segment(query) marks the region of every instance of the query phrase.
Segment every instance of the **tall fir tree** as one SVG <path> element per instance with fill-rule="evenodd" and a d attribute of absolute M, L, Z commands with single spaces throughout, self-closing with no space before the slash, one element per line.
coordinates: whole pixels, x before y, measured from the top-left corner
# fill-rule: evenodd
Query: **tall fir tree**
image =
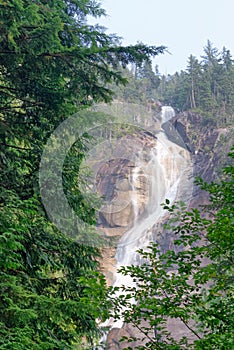
<path fill-rule="evenodd" d="M 91 246 L 79 244 L 55 228 L 50 222 L 41 204 L 38 186 L 38 176 L 39 164 L 44 145 L 49 136 L 60 123 L 73 114 L 96 102 L 111 100 L 113 92 L 107 87 L 108 83 L 126 83 L 117 66 L 135 62 L 141 63 L 163 51 L 163 47 L 141 45 L 122 47 L 117 36 L 105 34 L 102 27 L 89 25 L 87 20 L 88 16 L 99 17 L 104 14 L 97 0 L 71 0 L 45 1 L 14 0 L 1 2 L 0 7 L 1 34 L 0 43 L 0 108 L 1 140 L 0 148 L 1 170 L 1 218 L 0 277 L 1 291 L 0 322 L 0 349 L 62 349 L 83 348 L 93 343 L 99 332 L 96 321 L 98 317 L 105 318 L 105 284 L 102 275 L 97 272 L 97 264 L 98 250 Z M 84 156 L 84 137 L 79 138 L 75 151 L 68 155 L 72 163 L 77 162 L 72 175 L 70 166 L 65 164 L 64 175 L 67 197 L 71 195 L 74 184 L 79 187 L 80 180 L 76 181 L 80 163 Z M 75 194 L 70 200 L 76 209 L 76 213 L 91 226 L 95 223 L 95 211 L 84 204 L 84 197 L 77 187 Z M 81 127 L 85 119 L 80 118 Z"/>

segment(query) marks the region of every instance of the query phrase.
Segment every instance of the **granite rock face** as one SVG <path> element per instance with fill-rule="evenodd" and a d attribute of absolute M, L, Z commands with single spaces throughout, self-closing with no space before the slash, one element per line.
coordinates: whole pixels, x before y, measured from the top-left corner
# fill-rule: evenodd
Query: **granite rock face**
<path fill-rule="evenodd" d="M 113 240 L 115 247 L 102 248 L 101 269 L 105 275 L 109 285 L 113 283 L 116 270 L 116 262 L 115 257 L 116 247 L 116 243 L 132 226 L 137 216 L 144 215 L 149 199 L 149 195 L 150 185 L 148 175 L 138 164 L 139 160 L 135 159 L 133 155 L 138 153 L 141 149 L 141 164 L 146 165 L 149 160 L 149 153 L 156 144 L 157 140 L 153 135 L 141 131 L 133 135 L 127 135 L 125 139 L 121 138 L 120 145 L 116 144 L 116 148 L 111 160 L 104 162 L 99 162 L 96 174 L 96 187 L 98 192 L 104 199 L 103 206 L 99 212 L 98 227 L 106 237 Z M 121 149 L 124 143 L 125 147 L 124 151 Z M 137 167 L 137 177 L 134 175 Z M 124 154 L 123 159 L 118 155 Z"/>
<path fill-rule="evenodd" d="M 205 125 L 204 117 L 196 113 L 190 112 L 185 112 L 178 115 L 173 119 L 172 123 L 178 133 L 184 141 L 184 143 L 189 151 L 191 152 L 193 161 L 194 175 L 200 177 L 208 182 L 218 179 L 221 175 L 221 170 L 230 160 L 226 157 L 233 144 L 234 134 L 234 127 L 230 126 L 225 128 L 218 128 Z M 197 207 L 207 202 L 207 196 L 208 195 L 195 186 L 194 187 L 192 199 L 190 203 L 190 207 Z"/>

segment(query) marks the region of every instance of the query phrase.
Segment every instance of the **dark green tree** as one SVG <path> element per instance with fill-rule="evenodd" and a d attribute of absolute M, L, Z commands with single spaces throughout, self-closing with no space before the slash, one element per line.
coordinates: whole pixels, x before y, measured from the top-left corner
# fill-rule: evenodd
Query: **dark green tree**
<path fill-rule="evenodd" d="M 220 104 L 222 80 L 222 66 L 220 56 L 218 49 L 214 47 L 210 40 L 208 39 L 207 44 L 204 48 L 204 54 L 206 55 L 202 56 L 203 60 L 203 71 L 204 69 L 203 81 L 202 100 L 203 98 L 202 105 L 203 109 L 212 113 L 213 115 L 215 110 L 217 110 Z"/>
<path fill-rule="evenodd" d="M 191 54 L 188 59 L 188 65 L 185 71 L 178 72 L 171 76 L 162 77 L 157 93 L 164 102 L 172 105 L 182 112 L 190 109 L 194 109 L 202 115 L 204 115 L 205 123 L 210 122 L 219 126 L 233 123 L 232 122 L 234 108 L 233 95 L 233 69 L 234 65 L 230 51 L 225 48 L 220 53 L 216 47 L 208 40 L 207 44 L 204 48 L 204 54 L 200 61 Z"/>
<path fill-rule="evenodd" d="M 187 71 L 189 75 L 190 90 L 189 93 L 190 108 L 192 109 L 196 108 L 199 103 L 198 98 L 199 100 L 200 94 L 199 87 L 201 79 L 202 73 L 202 68 L 197 58 L 192 55 L 190 55 L 188 60 Z"/>
<path fill-rule="evenodd" d="M 162 77 L 162 80 L 159 87 L 160 93 L 159 93 L 162 100 L 163 100 L 165 104 L 168 104 L 180 111 L 187 110 L 189 107 L 189 91 L 190 87 L 189 76 L 187 72 L 181 70 L 180 74 L 176 73 L 172 76 Z M 161 93 L 161 85 L 165 86 L 164 87 Z"/>
<path fill-rule="evenodd" d="M 44 145 L 49 136 L 60 123 L 73 114 L 96 102 L 111 100 L 113 93 L 107 86 L 111 83 L 126 83 L 117 67 L 133 62 L 143 63 L 163 51 L 163 47 L 146 46 L 142 44 L 134 46 L 123 47 L 116 36 L 106 34 L 101 27 L 88 25 L 87 16 L 100 17 L 104 12 L 96 0 L 46 1 L 13 0 L 0 2 L 0 113 L 1 135 L 0 153 L 1 175 L 1 226 L 0 271 L 1 275 L 0 342 L 1 349 L 62 349 L 83 348 L 94 342 L 94 338 L 100 335 L 95 319 L 106 317 L 104 279 L 97 271 L 98 250 L 93 247 L 79 244 L 55 228 L 50 222 L 41 204 L 38 186 L 38 173 L 40 160 Z M 64 179 L 65 191 L 77 214 L 90 225 L 95 223 L 95 211 L 86 204 L 79 188 L 80 181 L 77 172 L 86 150 L 85 141 L 89 139 L 85 135 L 80 137 L 75 148 L 69 154 L 64 166 Z M 84 116 L 80 121 L 80 126 L 85 121 Z M 75 236 L 71 229 L 71 236 Z"/>
<path fill-rule="evenodd" d="M 210 66 L 214 66 L 218 63 L 220 58 L 219 57 L 219 53 L 217 48 L 213 46 L 213 43 L 209 40 L 207 40 L 207 43 L 205 47 L 204 48 L 204 55 L 202 56 L 203 60 L 204 63 Z"/>
<path fill-rule="evenodd" d="M 231 55 L 229 50 L 228 50 L 224 47 L 222 51 L 222 66 L 223 70 L 222 75 L 222 100 L 223 106 L 222 106 L 224 111 L 228 113 L 225 114 L 232 114 L 232 107 L 234 104 L 234 62 Z"/>
<path fill-rule="evenodd" d="M 4 193 L 6 206 L 1 209 L 1 216 L 0 281 L 1 294 L 0 319 L 0 349 L 64 349 L 85 348 L 89 344 L 93 343 L 100 333 L 97 328 L 96 321 L 97 317 L 103 317 L 106 312 L 105 307 L 105 282 L 103 276 L 96 271 L 97 267 L 97 250 L 90 247 L 82 246 L 66 236 L 60 233 L 43 217 L 38 209 L 40 205 L 36 199 L 21 200 L 11 193 Z"/>

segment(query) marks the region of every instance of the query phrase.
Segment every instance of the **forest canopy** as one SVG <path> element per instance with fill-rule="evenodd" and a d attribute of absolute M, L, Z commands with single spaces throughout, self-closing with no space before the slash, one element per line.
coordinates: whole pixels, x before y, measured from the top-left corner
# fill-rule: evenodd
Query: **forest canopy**
<path fill-rule="evenodd" d="M 139 101 L 144 104 L 150 101 L 159 101 L 164 104 L 173 106 L 177 112 L 181 112 L 191 110 L 206 117 L 210 124 L 218 126 L 232 125 L 234 113 L 234 62 L 230 50 L 224 47 L 220 51 L 208 40 L 204 48 L 204 52 L 200 59 L 191 54 L 188 58 L 188 63 L 186 68 L 172 75 L 161 75 L 157 67 L 153 68 L 151 62 L 145 62 L 141 65 L 134 65 L 124 72 L 129 82 L 126 87 L 113 87 L 115 94 L 115 98 L 133 103 L 138 103 Z"/>

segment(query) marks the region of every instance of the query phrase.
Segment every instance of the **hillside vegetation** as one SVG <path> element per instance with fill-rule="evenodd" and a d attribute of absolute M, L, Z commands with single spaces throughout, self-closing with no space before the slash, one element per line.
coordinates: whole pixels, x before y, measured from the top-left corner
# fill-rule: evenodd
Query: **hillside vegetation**
<path fill-rule="evenodd" d="M 187 67 L 183 70 L 172 75 L 161 75 L 156 66 L 153 70 L 151 63 L 147 62 L 142 65 L 133 65 L 124 71 L 124 74 L 127 78 L 129 82 L 126 87 L 114 87 L 115 94 L 115 98 L 128 102 L 135 103 L 151 104 L 152 107 L 157 106 L 157 100 L 166 105 L 171 105 L 177 112 L 181 112 L 191 110 L 204 116 L 211 125 L 224 126 L 233 124 L 234 110 L 234 61 L 229 50 L 225 47 L 220 51 L 208 40 L 207 44 L 204 48 L 204 55 L 199 59 L 191 54 L 188 59 Z"/>

